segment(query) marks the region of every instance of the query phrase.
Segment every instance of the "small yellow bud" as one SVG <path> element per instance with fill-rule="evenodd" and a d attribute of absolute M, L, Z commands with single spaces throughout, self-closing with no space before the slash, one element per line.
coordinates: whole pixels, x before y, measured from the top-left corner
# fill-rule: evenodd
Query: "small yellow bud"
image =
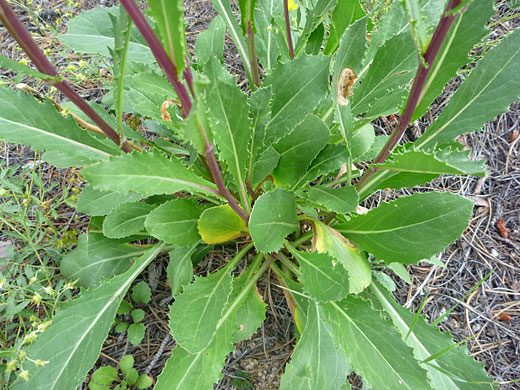
<path fill-rule="evenodd" d="M 34 362 L 37 367 L 42 367 L 49 363 L 49 361 L 46 361 L 38 359 Z"/>
<path fill-rule="evenodd" d="M 27 65 L 28 63 L 27 59 L 22 59 L 18 61 L 19 63 L 23 65 Z"/>
<path fill-rule="evenodd" d="M 48 321 L 38 325 L 37 331 L 40 332 L 44 332 L 52 323 L 52 321 Z"/>
<path fill-rule="evenodd" d="M 294 0 L 288 0 L 288 9 L 289 11 L 293 11 L 297 9 L 298 8 L 298 4 L 295 3 Z"/>
<path fill-rule="evenodd" d="M 30 332 L 30 333 L 26 335 L 22 341 L 22 345 L 30 344 L 35 341 L 37 337 L 37 333 L 35 332 Z"/>
<path fill-rule="evenodd" d="M 267 27 L 267 31 L 271 31 L 273 29 L 272 25 L 268 25 Z"/>
<path fill-rule="evenodd" d="M 17 370 L 18 360 L 14 359 L 10 361 L 9 361 L 6 366 L 6 371 L 9 372 Z"/>
<path fill-rule="evenodd" d="M 41 302 L 42 297 L 41 296 L 39 293 L 37 293 L 32 297 L 31 302 L 33 302 L 38 306 Z M 32 282 L 32 279 L 31 280 Z"/>
<path fill-rule="evenodd" d="M 32 277 L 31 278 L 29 282 L 31 283 L 34 283 L 38 281 L 38 279 L 36 275 Z"/>
<path fill-rule="evenodd" d="M 50 56 L 52 52 L 53 51 L 49 48 L 48 48 L 44 50 L 44 55 L 46 56 Z"/>
<path fill-rule="evenodd" d="M 26 355 L 26 352 L 22 350 L 23 351 L 20 351 L 18 355 L 19 355 L 19 357 L 21 360 L 25 359 Z"/>
<path fill-rule="evenodd" d="M 88 64 L 87 61 L 81 60 L 80 60 L 78 65 L 80 66 L 78 67 L 82 67 L 81 68 L 86 66 Z"/>
<path fill-rule="evenodd" d="M 52 295 L 54 294 L 54 290 L 53 290 L 52 286 L 48 286 L 43 288 L 44 292 L 48 294 L 48 295 Z"/>
<path fill-rule="evenodd" d="M 22 370 L 18 375 L 23 379 L 26 381 L 30 380 L 29 379 L 29 371 L 27 370 Z"/>

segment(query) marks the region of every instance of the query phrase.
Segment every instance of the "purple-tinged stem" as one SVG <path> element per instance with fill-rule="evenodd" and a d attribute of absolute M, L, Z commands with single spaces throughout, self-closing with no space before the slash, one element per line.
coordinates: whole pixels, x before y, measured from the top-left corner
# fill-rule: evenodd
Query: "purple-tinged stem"
<path fill-rule="evenodd" d="M 424 63 L 420 57 L 417 72 L 407 101 L 402 115 L 396 128 L 379 154 L 372 163 L 379 164 L 385 161 L 385 160 L 401 139 L 408 126 L 419 101 L 422 91 L 431 69 L 431 67 L 449 31 L 451 26 L 459 14 L 450 12 L 460 5 L 461 0 L 450 0 L 447 5 L 434 33 L 424 56 Z M 358 182 L 357 187 L 358 191 L 365 187 L 371 178 L 376 173 L 376 168 L 369 168 Z"/>
<path fill-rule="evenodd" d="M 288 0 L 284 0 L 284 7 L 285 21 L 287 37 L 288 44 L 291 61 L 295 56 L 293 45 L 291 32 L 289 16 L 288 4 Z"/>
<path fill-rule="evenodd" d="M 238 204 L 229 191 L 226 187 L 221 174 L 219 166 L 214 154 L 213 145 L 209 143 L 206 143 L 205 152 L 208 165 L 212 176 L 218 189 L 220 194 L 227 200 L 230 207 L 248 224 L 248 216 L 244 211 Z"/>
<path fill-rule="evenodd" d="M 250 19 L 247 23 L 247 29 L 246 40 L 248 47 L 251 66 L 252 76 L 253 82 L 256 87 L 260 87 L 261 83 L 260 81 L 258 61 L 257 58 L 255 46 L 254 35 L 251 24 Z"/>
<path fill-rule="evenodd" d="M 189 89 L 194 99 L 195 99 L 195 95 L 193 87 L 193 76 L 191 71 L 190 60 L 188 56 L 186 56 L 186 68 L 183 73 Z"/>
<path fill-rule="evenodd" d="M 185 85 L 178 79 L 176 66 L 164 49 L 162 45 L 136 4 L 135 0 L 121 0 L 121 3 L 132 20 L 149 46 L 159 65 L 163 70 L 178 96 L 182 106 L 183 116 L 187 117 L 192 107 L 192 103 Z"/>
<path fill-rule="evenodd" d="M 55 77 L 59 76 L 57 71 L 42 52 L 32 37 L 28 32 L 5 0 L 0 0 L 0 20 L 13 37 L 28 56 L 40 72 Z M 52 81 L 51 79 L 50 84 L 54 86 L 87 115 L 102 131 L 109 138 L 125 152 L 129 153 L 132 149 L 125 140 L 122 144 L 120 144 L 120 138 L 116 131 L 112 129 L 78 93 L 65 81 Z"/>

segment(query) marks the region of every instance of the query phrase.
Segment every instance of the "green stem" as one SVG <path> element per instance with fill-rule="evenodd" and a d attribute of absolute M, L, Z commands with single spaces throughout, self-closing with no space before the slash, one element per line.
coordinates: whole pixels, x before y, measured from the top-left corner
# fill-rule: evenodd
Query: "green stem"
<path fill-rule="evenodd" d="M 292 245 L 295 247 L 297 247 L 303 243 L 313 238 L 313 233 L 312 231 L 304 234 L 298 239 L 294 241 L 293 241 Z"/>
<path fill-rule="evenodd" d="M 227 269 L 228 267 L 228 271 L 231 272 L 253 246 L 254 245 L 251 241 L 251 243 L 249 243 L 240 250 L 235 256 L 228 264 L 226 267 Z"/>
<path fill-rule="evenodd" d="M 247 283 L 239 294 L 227 308 L 218 322 L 216 326 L 217 332 L 223 324 L 231 314 L 238 305 L 241 304 L 244 299 L 247 295 L 249 291 L 263 274 L 269 267 L 275 258 L 271 256 L 268 260 L 263 263 L 263 264 L 259 269 L 251 278 Z"/>
<path fill-rule="evenodd" d="M 246 39 L 246 43 L 248 47 L 251 66 L 252 76 L 254 86 L 259 88 L 261 84 L 260 80 L 259 69 L 258 61 L 256 53 L 254 37 L 254 33 L 253 33 L 250 20 L 248 20 Z M 254 90 L 253 86 L 251 89 Z"/>

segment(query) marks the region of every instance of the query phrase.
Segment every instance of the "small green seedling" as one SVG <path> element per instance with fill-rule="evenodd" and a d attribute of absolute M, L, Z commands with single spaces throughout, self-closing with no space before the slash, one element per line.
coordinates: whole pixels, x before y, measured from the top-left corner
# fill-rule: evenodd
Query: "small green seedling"
<path fill-rule="evenodd" d="M 127 301 L 122 301 L 118 309 L 116 314 L 121 315 L 129 313 L 133 323 L 122 321 L 117 318 L 114 322 L 115 326 L 114 331 L 118 333 L 128 332 L 128 338 L 131 344 L 135 346 L 140 344 L 145 334 L 145 325 L 141 322 L 145 316 L 145 312 L 141 309 L 136 309 Z M 149 287 L 145 282 L 141 281 L 133 288 L 131 296 L 134 303 L 139 304 L 146 304 L 150 301 L 151 295 L 151 291 Z"/>
<path fill-rule="evenodd" d="M 138 371 L 134 367 L 134 357 L 131 355 L 125 355 L 120 361 L 119 368 L 120 374 L 117 369 L 111 366 L 105 366 L 101 367 L 94 372 L 89 383 L 89 390 L 119 390 L 142 389 L 146 389 L 153 385 L 153 380 L 150 376 L 143 374 L 139 375 Z"/>

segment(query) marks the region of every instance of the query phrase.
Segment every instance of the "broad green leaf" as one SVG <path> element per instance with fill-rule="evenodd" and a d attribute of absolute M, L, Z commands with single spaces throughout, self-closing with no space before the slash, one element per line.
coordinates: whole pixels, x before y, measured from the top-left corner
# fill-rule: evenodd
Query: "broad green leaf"
<path fill-rule="evenodd" d="M 60 264 L 60 270 L 63 276 L 71 281 L 79 280 L 79 285 L 83 287 L 90 288 L 97 287 L 102 281 L 102 279 L 108 279 L 114 276 L 122 273 L 129 269 L 132 264 L 132 260 L 137 256 L 141 255 L 145 250 L 143 247 L 137 247 L 129 244 L 124 240 L 116 240 L 104 237 L 100 232 L 91 231 L 81 235 L 79 239 L 78 245 L 75 249 L 64 256 Z"/>
<path fill-rule="evenodd" d="M 186 246 L 190 246 L 200 241 L 200 237 L 197 230 L 198 221 L 203 209 L 199 204 L 189 199 L 174 199 L 163 204 L 151 212 L 147 217 L 145 221 L 146 230 L 153 236 L 167 242 L 181 247 Z"/>
<path fill-rule="evenodd" d="M 338 231 L 319 221 L 315 221 L 315 244 L 316 248 L 319 253 L 327 253 L 332 256 L 335 260 L 340 262 L 348 272 L 349 278 L 349 289 L 350 293 L 357 294 L 364 290 L 372 282 L 372 276 L 370 266 L 366 257 L 360 250 L 348 242 Z M 332 264 L 336 267 L 336 261 Z"/>
<path fill-rule="evenodd" d="M 354 131 L 351 142 L 352 156 L 352 163 L 354 163 L 365 160 L 371 160 L 371 157 L 366 159 L 364 157 L 370 150 L 376 139 L 374 128 L 372 124 L 368 124 Z"/>
<path fill-rule="evenodd" d="M 127 333 L 128 337 L 128 341 L 134 346 L 138 346 L 143 340 L 145 333 L 145 325 L 141 323 L 132 323 L 128 328 Z"/>
<path fill-rule="evenodd" d="M 333 72 L 332 96 L 335 100 L 338 80 L 343 69 L 345 68 L 349 68 L 357 74 L 360 72 L 363 59 L 363 55 L 366 49 L 366 42 L 367 24 L 368 16 L 355 22 L 346 30 L 339 44 L 339 48 L 334 61 Z"/>
<path fill-rule="evenodd" d="M 327 12 L 335 6 L 337 0 L 317 0 L 315 4 L 306 9 L 305 24 L 297 42 L 294 49 L 296 55 L 298 56 L 307 43 L 308 40 L 311 34 L 323 20 Z"/>
<path fill-rule="evenodd" d="M 481 129 L 485 122 L 492 120 L 499 114 L 508 111 L 508 105 L 518 99 L 520 95 L 520 78 L 515 76 L 520 73 L 520 30 L 515 30 L 494 47 L 487 52 L 483 59 L 478 62 L 476 66 L 450 99 L 450 103 L 436 120 L 417 141 L 416 145 L 421 148 L 431 149 L 436 145 L 451 142 L 457 135 L 470 131 L 477 131 Z"/>
<path fill-rule="evenodd" d="M 337 144 L 328 144 L 317 156 L 311 164 L 305 175 L 300 178 L 292 187 L 292 189 L 296 189 L 301 188 L 322 174 L 326 174 L 336 170 L 339 170 L 343 164 L 347 161 L 347 156 L 345 146 Z"/>
<path fill-rule="evenodd" d="M 36 151 L 47 150 L 55 150 L 72 155 L 78 155 L 93 162 L 106 160 L 112 155 L 116 155 L 120 153 L 115 145 L 107 145 L 90 135 L 88 131 L 79 127 L 71 117 L 65 117 L 57 111 L 53 104 L 48 101 L 41 103 L 32 96 L 20 91 L 15 91 L 6 87 L 0 87 L 0 138 L 10 142 L 28 145 Z M 27 115 L 28 111 L 32 115 Z"/>
<path fill-rule="evenodd" d="M 32 367 L 28 382 L 19 378 L 13 386 L 13 390 L 51 390 L 74 389 L 80 385 L 98 358 L 103 344 L 113 323 L 117 308 L 134 280 L 158 254 L 165 244 L 158 244 L 145 252 L 141 257 L 137 259 L 132 267 L 124 273 L 106 281 L 97 288 L 83 291 L 79 297 L 73 300 L 62 304 L 56 315 L 52 318 L 52 324 L 30 345 L 26 348 L 27 356 L 33 360 L 49 361 L 44 367 Z"/>
<path fill-rule="evenodd" d="M 197 63 L 202 65 L 206 63 L 210 58 L 215 57 L 220 61 L 222 60 L 224 45 L 224 40 L 226 28 L 225 23 L 221 16 L 217 15 L 211 22 L 207 29 L 200 33 L 197 37 L 197 41 L 195 46 L 195 50 L 197 61 Z"/>
<path fill-rule="evenodd" d="M 431 153 L 421 150 L 417 150 L 413 148 L 400 148 L 392 153 L 384 163 L 374 165 L 379 170 L 387 170 L 397 172 L 411 173 L 429 175 L 451 174 L 455 175 L 462 174 L 468 174 L 480 176 L 485 176 L 485 170 L 484 161 L 472 161 L 467 158 L 470 151 L 459 151 L 449 148 L 441 152 Z"/>
<path fill-rule="evenodd" d="M 231 9 L 229 1 L 225 0 L 212 0 L 213 7 L 223 19 L 226 25 L 228 33 L 229 33 L 235 45 L 240 56 L 250 83 L 252 79 L 251 69 L 252 65 L 249 59 L 247 47 L 243 36 L 241 30 Z"/>
<path fill-rule="evenodd" d="M 361 5 L 359 0 L 338 0 L 335 8 L 332 14 L 332 22 L 330 26 L 329 37 L 323 53 L 327 55 L 335 52 L 344 36 L 345 30 L 356 21 L 364 17 L 365 13 Z"/>
<path fill-rule="evenodd" d="M 178 345 L 193 354 L 200 352 L 206 349 L 215 338 L 217 330 L 215 326 L 217 322 L 221 319 L 222 314 L 228 302 L 228 298 L 232 291 L 232 285 L 233 279 L 229 274 L 229 269 L 226 267 L 213 274 L 203 277 L 196 277 L 194 282 L 185 287 L 183 292 L 176 297 L 175 301 L 170 307 L 171 314 L 170 319 L 170 329 Z"/>
<path fill-rule="evenodd" d="M 77 211 L 93 216 L 103 216 L 108 214 L 115 208 L 125 203 L 141 200 L 142 196 L 134 192 L 130 192 L 126 194 L 122 194 L 114 192 L 110 192 L 95 190 L 91 186 L 87 186 L 83 190 L 78 200 L 77 207 Z"/>
<path fill-rule="evenodd" d="M 67 33 L 58 36 L 59 40 L 74 51 L 87 54 L 108 56 L 109 52 L 108 47 L 114 47 L 114 37 L 111 20 L 109 14 L 111 14 L 117 17 L 119 13 L 119 7 L 106 8 L 98 7 L 91 10 L 83 12 L 68 23 Z M 150 63 L 154 63 L 155 59 L 148 46 L 138 31 L 134 26 L 131 33 L 128 54 L 128 60 L 133 62 Z"/>
<path fill-rule="evenodd" d="M 42 73 L 38 72 L 37 70 L 33 69 L 26 65 L 0 54 L 0 67 L 6 68 L 14 71 L 20 74 L 26 75 L 33 78 L 37 78 L 43 80 L 56 81 L 56 82 L 61 80 L 59 76 L 52 76 Z"/>
<path fill-rule="evenodd" d="M 352 115 L 366 114 L 362 121 L 367 122 L 373 118 L 397 112 L 399 106 L 405 98 L 407 92 L 406 85 L 412 78 L 417 67 L 417 54 L 413 47 L 412 38 L 408 32 L 404 32 L 387 41 L 383 47 L 379 50 L 366 74 L 360 76 L 353 92 L 352 101 Z"/>
<path fill-rule="evenodd" d="M 265 193 L 258 198 L 254 205 L 249 222 L 249 230 L 257 250 L 261 252 L 271 253 L 280 249 L 286 236 L 298 229 L 299 225 L 296 212 L 296 205 L 294 195 L 290 192 L 277 188 L 273 191 Z"/>
<path fill-rule="evenodd" d="M 422 361 L 440 351 L 453 347 L 428 363 L 432 365 L 425 364 L 421 366 L 427 370 L 433 389 L 440 390 L 467 390 L 492 389 L 496 387 L 486 373 L 482 364 L 469 356 L 465 346 L 456 347 L 451 335 L 447 332 L 443 332 L 428 324 L 422 316 L 416 321 L 411 333 L 410 329 L 415 317 L 413 313 L 396 303 L 394 298 L 377 283 L 373 283 L 370 288 L 370 292 L 388 315 L 402 336 L 409 334 L 405 341 L 407 345 L 413 348 L 416 360 Z M 441 367 L 440 371 L 434 367 Z M 448 372 L 447 376 L 444 371 Z"/>
<path fill-rule="evenodd" d="M 161 108 L 162 104 L 169 99 L 175 99 L 176 95 L 174 89 L 164 76 L 158 74 L 153 72 L 141 72 L 126 78 L 126 83 L 127 89 L 124 94 L 124 111 L 134 113 L 142 116 L 146 116 L 154 119 L 163 125 L 168 126 L 163 120 Z M 171 115 L 172 122 L 176 120 L 175 116 Z"/>
<path fill-rule="evenodd" d="M 264 145 L 268 147 L 291 132 L 294 128 L 307 114 L 311 112 L 326 95 L 328 90 L 328 70 L 330 58 L 325 56 L 311 56 L 303 55 L 285 64 L 280 64 L 264 79 L 263 86 L 271 86 L 273 94 L 271 117 L 266 127 Z"/>
<path fill-rule="evenodd" d="M 413 116 L 411 121 L 416 120 L 426 112 L 428 107 L 441 92 L 450 79 L 456 75 L 457 70 L 468 62 L 468 53 L 489 31 L 485 26 L 495 12 L 491 2 L 483 1 L 471 1 L 466 11 L 459 15 L 455 21 L 441 47 L 438 55 L 433 63 Z"/>
<path fill-rule="evenodd" d="M 149 195 L 174 193 L 179 191 L 202 192 L 215 195 L 216 189 L 215 185 L 199 177 L 178 159 L 173 157 L 169 158 L 159 152 L 154 151 L 150 152 L 135 152 L 119 156 L 106 162 L 97 164 L 82 170 L 83 175 L 94 189 L 124 193 L 131 191 L 139 193 L 145 196 Z"/>
<path fill-rule="evenodd" d="M 345 186 L 337 188 L 330 188 L 326 186 L 312 186 L 308 193 L 308 197 L 311 201 L 316 202 L 326 207 L 327 210 L 342 214 L 355 211 L 358 204 L 358 196 L 355 187 L 351 186 Z"/>
<path fill-rule="evenodd" d="M 362 74 L 366 72 L 380 47 L 384 45 L 388 40 L 395 36 L 407 32 L 410 36 L 409 25 L 409 21 L 406 13 L 400 1 L 397 1 L 392 3 L 388 11 L 383 17 L 378 28 L 372 35 L 371 42 L 365 57 Z M 428 29 L 428 31 L 432 33 L 439 20 L 442 11 L 445 4 L 445 0 L 420 0 L 420 11 L 424 17 L 424 21 Z M 408 47 L 410 52 L 416 55 L 413 45 Z"/>
<path fill-rule="evenodd" d="M 94 390 L 103 389 L 107 387 L 111 387 L 112 383 L 119 380 L 119 377 L 117 371 L 114 367 L 110 366 L 102 366 L 95 371 L 92 375 L 89 384 L 89 389 Z"/>
<path fill-rule="evenodd" d="M 42 155 L 41 159 L 49 164 L 54 166 L 58 168 L 65 168 L 90 165 L 94 162 L 88 159 L 88 158 L 76 155 L 64 153 L 56 150 L 50 150 L 52 151 L 47 151 Z"/>
<path fill-rule="evenodd" d="M 423 56 L 428 47 L 428 43 L 427 30 L 420 7 L 420 0 L 404 0 L 400 2 L 404 7 L 406 11 L 411 29 L 412 34 L 419 56 Z"/>
<path fill-rule="evenodd" d="M 243 340 L 247 340 L 251 335 L 255 333 L 265 320 L 266 312 L 266 305 L 261 298 L 255 288 L 250 288 L 241 302 L 229 317 L 235 323 L 235 329 L 233 333 L 233 340 L 235 344 Z M 234 279 L 233 284 L 233 291 L 230 300 L 230 305 L 234 303 L 245 288 L 247 288 L 247 284 L 249 281 L 250 272 L 247 272 Z"/>
<path fill-rule="evenodd" d="M 261 6 L 256 8 L 255 13 L 255 20 L 257 27 L 257 34 L 255 34 L 255 44 L 257 51 L 257 55 L 262 66 L 268 73 L 276 66 L 280 54 L 280 50 L 276 36 L 283 35 L 283 29 L 279 29 L 275 26 L 273 26 L 272 22 L 281 18 L 283 14 L 283 3 L 276 0 L 257 0 L 257 3 Z M 285 47 L 281 50 L 289 51 Z"/>
<path fill-rule="evenodd" d="M 249 156 L 250 143 L 252 134 L 250 128 L 251 122 L 248 115 L 249 109 L 247 103 L 247 97 L 236 84 L 236 79 L 226 71 L 218 60 L 214 57 L 206 63 L 204 70 L 212 81 L 205 89 L 208 104 L 207 108 L 214 140 L 221 152 L 220 156 L 226 163 L 232 175 L 239 190 L 241 199 L 243 205 L 248 204 L 245 186 Z"/>
<path fill-rule="evenodd" d="M 216 332 L 207 348 L 197 353 L 189 353 L 179 345 L 174 349 L 170 358 L 158 379 L 155 390 L 211 389 L 221 376 L 226 355 L 234 349 L 233 343 L 246 339 L 260 326 L 265 316 L 265 305 L 257 297 L 253 288 L 249 290 L 245 300 L 240 304 L 232 308 L 232 299 L 237 299 L 243 285 L 246 273 L 234 280 L 232 298 L 224 311 L 224 315 L 231 310 Z M 215 323 L 207 325 L 212 333 L 215 328 Z M 176 313 L 172 311 L 169 316 L 173 319 Z"/>
<path fill-rule="evenodd" d="M 169 257 L 170 259 L 167 268 L 167 275 L 171 291 L 174 296 L 180 293 L 184 287 L 192 281 L 193 277 L 193 264 L 191 259 L 197 248 L 198 242 L 189 247 L 179 247 L 169 252 Z"/>
<path fill-rule="evenodd" d="M 138 304 L 148 304 L 151 298 L 151 290 L 147 283 L 145 281 L 141 281 L 135 285 L 132 290 L 131 296 L 133 301 Z"/>
<path fill-rule="evenodd" d="M 178 75 L 182 73 L 186 67 L 186 45 L 185 32 L 183 4 L 182 0 L 148 0 L 151 15 L 153 16 L 161 36 L 163 45 L 176 66 Z"/>
<path fill-rule="evenodd" d="M 473 202 L 462 197 L 448 192 L 442 193 L 432 192 L 430 193 L 418 193 L 383 204 L 364 215 L 353 216 L 351 220 L 336 227 L 339 231 L 360 248 L 387 262 L 397 262 L 409 264 L 428 258 L 441 251 L 460 236 L 468 225 L 473 209 Z"/>
<path fill-rule="evenodd" d="M 293 352 L 290 363 L 286 366 L 284 374 L 281 379 L 280 390 L 292 390 L 296 389 L 303 390 L 338 390 L 346 383 L 346 379 L 350 371 L 342 351 L 336 350 L 332 329 L 324 322 L 322 311 L 317 303 L 313 302 L 308 305 L 307 319 L 304 331 Z"/>
<path fill-rule="evenodd" d="M 347 296 L 349 292 L 349 276 L 345 268 L 340 265 L 333 265 L 335 262 L 333 258 L 325 253 L 298 251 L 287 245 L 288 249 L 299 264 L 302 274 L 299 278 L 303 283 L 303 289 L 306 294 L 319 302 L 324 302 L 341 300 Z"/>
<path fill-rule="evenodd" d="M 321 51 L 323 40 L 325 33 L 325 29 L 322 22 L 316 28 L 310 35 L 305 48 L 305 53 L 312 55 L 318 55 Z"/>
<path fill-rule="evenodd" d="M 144 229 L 144 222 L 147 216 L 154 208 L 154 206 L 145 203 L 137 202 L 129 202 L 121 205 L 111 211 L 103 221 L 103 233 L 106 237 L 113 238 L 123 238 L 139 232 Z"/>
<path fill-rule="evenodd" d="M 198 231 L 204 242 L 208 244 L 213 244 L 222 243 L 233 239 L 248 233 L 248 228 L 246 222 L 239 216 L 238 216 L 230 206 L 227 204 L 206 209 L 201 215 L 198 222 Z"/>
<path fill-rule="evenodd" d="M 255 187 L 263 181 L 266 177 L 272 173 L 278 164 L 280 159 L 280 155 L 273 147 L 269 147 L 260 157 L 256 162 L 253 168 L 252 181 L 252 186 Z"/>
<path fill-rule="evenodd" d="M 251 119 L 251 140 L 250 153 L 248 167 L 248 173 L 251 177 L 253 186 L 270 174 L 278 162 L 279 156 L 276 158 L 276 162 L 269 164 L 273 153 L 277 153 L 274 149 L 270 148 L 266 150 L 262 148 L 266 124 L 270 118 L 270 112 L 272 97 L 272 92 L 270 87 L 257 89 L 248 100 L 249 110 L 249 116 Z M 262 167 L 268 167 L 267 172 L 263 175 L 264 169 L 258 168 L 262 177 L 258 177 L 254 170 L 256 163 L 262 159 L 266 160 L 265 164 L 261 164 Z M 255 175 L 256 177 L 258 181 L 255 181 Z"/>
<path fill-rule="evenodd" d="M 308 167 L 321 150 L 328 144 L 330 137 L 330 133 L 327 127 L 322 120 L 313 115 L 309 114 L 297 125 L 293 131 L 273 145 L 274 149 L 280 154 L 278 164 L 272 173 L 276 185 L 287 188 L 289 187 L 306 173 Z"/>
<path fill-rule="evenodd" d="M 426 390 L 431 389 L 426 372 L 414 358 L 412 349 L 403 342 L 400 335 L 389 320 L 383 318 L 380 312 L 372 308 L 371 302 L 350 296 L 341 302 L 324 304 L 320 307 L 326 322 L 329 326 L 337 347 L 341 348 L 345 355 L 347 362 L 357 374 L 361 376 L 365 385 L 377 389 L 404 389 L 413 390 L 422 389 Z"/>

